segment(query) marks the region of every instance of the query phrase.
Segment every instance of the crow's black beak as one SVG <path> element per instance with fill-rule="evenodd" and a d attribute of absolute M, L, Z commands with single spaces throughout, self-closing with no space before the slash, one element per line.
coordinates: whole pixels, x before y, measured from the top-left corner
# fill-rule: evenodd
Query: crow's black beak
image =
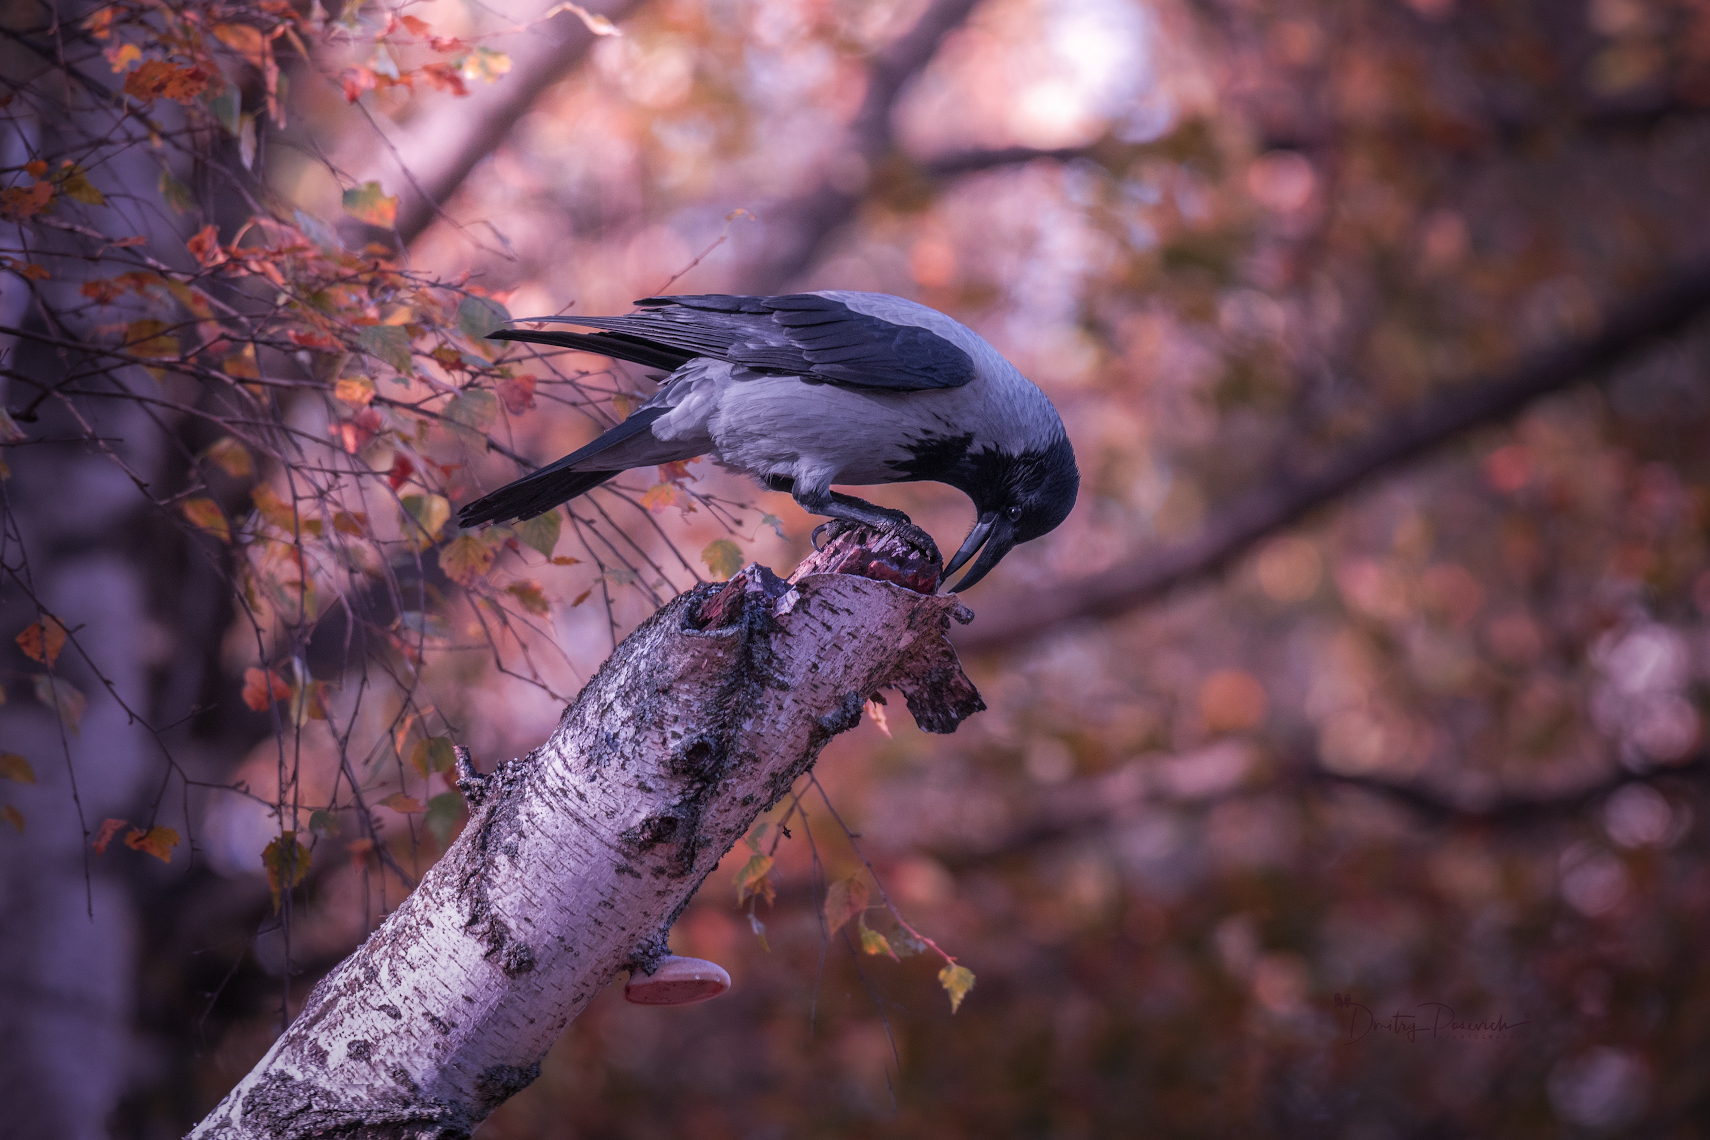
<path fill-rule="evenodd" d="M 1015 541 L 1013 526 L 998 512 L 992 511 L 981 515 L 967 538 L 949 563 L 945 566 L 942 577 L 946 580 L 979 552 L 979 558 L 950 592 L 960 592 L 979 582 L 1014 547 Z"/>

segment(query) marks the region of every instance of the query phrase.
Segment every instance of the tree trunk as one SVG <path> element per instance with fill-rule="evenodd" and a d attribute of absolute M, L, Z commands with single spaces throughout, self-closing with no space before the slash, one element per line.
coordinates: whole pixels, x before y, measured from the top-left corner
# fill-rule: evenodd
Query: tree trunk
<path fill-rule="evenodd" d="M 665 934 L 701 882 L 760 813 L 784 797 L 831 737 L 858 724 L 866 699 L 883 688 L 901 690 L 922 729 L 944 733 L 984 706 L 945 636 L 952 616 L 968 617 L 954 597 L 932 594 L 939 572 L 885 539 L 864 547 L 847 535 L 783 580 L 755 565 L 728 583 L 705 585 L 667 605 L 622 643 L 565 713 L 553 737 L 527 757 L 463 782 L 472 812 L 464 832 L 385 925 L 313 991 L 301 1015 L 256 1067 L 192 1133 L 194 1137 L 456 1137 L 468 1135 L 496 1106 L 536 1078 L 541 1057 L 581 1009 L 622 969 L 650 971 L 666 953 Z"/>

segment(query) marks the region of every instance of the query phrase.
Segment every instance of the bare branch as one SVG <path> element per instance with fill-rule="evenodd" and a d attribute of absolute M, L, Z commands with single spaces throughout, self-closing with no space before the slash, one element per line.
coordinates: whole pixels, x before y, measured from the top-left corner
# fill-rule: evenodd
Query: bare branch
<path fill-rule="evenodd" d="M 1470 430 L 1505 420 L 1534 400 L 1580 382 L 1603 379 L 1612 366 L 1660 338 L 1676 333 L 1710 307 L 1710 265 L 1700 264 L 1670 278 L 1618 308 L 1596 334 L 1530 357 L 1505 376 L 1458 385 L 1408 412 L 1310 473 L 1283 472 L 1238 497 L 1213 516 L 1196 538 L 1015 604 L 985 606 L 990 618 L 956 636 L 957 647 L 972 653 L 1015 646 L 1072 621 L 1123 614 L 1176 588 L 1215 575 L 1258 542 L 1337 500 L 1376 476 L 1385 475 Z"/>

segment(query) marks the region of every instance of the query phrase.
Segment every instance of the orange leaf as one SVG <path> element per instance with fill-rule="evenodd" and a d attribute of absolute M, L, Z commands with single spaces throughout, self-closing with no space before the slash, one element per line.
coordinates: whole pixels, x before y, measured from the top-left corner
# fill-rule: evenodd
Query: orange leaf
<path fill-rule="evenodd" d="M 360 221 L 380 228 L 390 228 L 394 225 L 399 199 L 385 196 L 380 183 L 376 181 L 370 181 L 350 190 L 343 191 L 342 203 L 346 212 Z"/>
<path fill-rule="evenodd" d="M 34 263 L 27 263 L 17 272 L 27 280 L 43 280 L 51 278 L 51 274 L 44 266 Z"/>
<path fill-rule="evenodd" d="M 660 511 L 673 506 L 679 507 L 688 513 L 695 509 L 688 497 L 675 483 L 659 483 L 648 489 L 641 497 L 641 506 L 653 511 Z"/>
<path fill-rule="evenodd" d="M 47 207 L 53 195 L 54 188 L 51 182 L 40 181 L 28 188 L 10 187 L 0 192 L 0 216 L 8 220 L 26 220 Z"/>
<path fill-rule="evenodd" d="M 105 49 L 103 53 L 110 63 L 112 72 L 116 74 L 123 71 L 132 63 L 141 58 L 141 47 L 133 42 L 120 45 L 115 45 Z"/>
<path fill-rule="evenodd" d="M 852 876 L 832 883 L 828 889 L 823 910 L 827 931 L 833 935 L 848 921 L 863 914 L 868 907 L 869 897 L 868 889 L 860 879 Z"/>
<path fill-rule="evenodd" d="M 408 15 L 400 16 L 400 21 L 409 32 L 413 35 L 426 37 L 431 35 L 432 29 L 426 22 L 416 17 Z"/>
<path fill-rule="evenodd" d="M 688 464 L 697 460 L 685 460 L 673 461 L 658 465 L 659 481 L 669 483 L 679 483 L 693 478 L 688 470 Z"/>
<path fill-rule="evenodd" d="M 266 711 L 273 703 L 291 696 L 291 687 L 274 671 L 252 667 L 245 670 L 245 681 L 242 692 L 244 703 L 251 709 L 258 712 Z"/>
<path fill-rule="evenodd" d="M 22 814 L 14 805 L 7 804 L 0 808 L 0 817 L 4 817 L 19 833 L 25 832 L 25 822 Z"/>
<path fill-rule="evenodd" d="M 146 60 L 127 76 L 124 86 L 125 93 L 146 102 L 162 97 L 189 104 L 207 88 L 209 75 L 199 67 L 180 67 L 163 60 Z"/>
<path fill-rule="evenodd" d="M 521 414 L 534 407 L 534 394 L 538 379 L 532 375 L 523 375 L 518 377 L 503 379 L 498 383 L 497 392 L 507 411 L 513 415 Z"/>
<path fill-rule="evenodd" d="M 203 267 L 211 267 L 219 264 L 228 258 L 219 245 L 217 225 L 209 224 L 192 236 L 186 244 L 188 250 Z"/>
<path fill-rule="evenodd" d="M 93 849 L 98 854 L 104 854 L 107 847 L 118 831 L 129 825 L 127 820 L 116 818 L 107 818 L 99 829 L 93 841 Z"/>
<path fill-rule="evenodd" d="M 531 580 L 523 580 L 507 586 L 505 592 L 517 598 L 524 608 L 530 612 L 543 617 L 549 613 L 549 604 L 538 582 Z"/>
<path fill-rule="evenodd" d="M 253 462 L 246 448 L 236 440 L 230 437 L 224 437 L 208 447 L 207 458 L 233 477 L 246 478 L 253 474 Z"/>
<path fill-rule="evenodd" d="M 126 846 L 158 858 L 163 862 L 171 863 L 171 851 L 181 840 L 176 830 L 169 827 L 154 827 L 145 831 L 139 828 L 133 829 L 125 838 Z"/>
<path fill-rule="evenodd" d="M 334 515 L 333 524 L 335 530 L 341 533 L 356 536 L 362 535 L 367 522 L 367 513 L 339 511 Z"/>
<path fill-rule="evenodd" d="M 425 810 L 422 804 L 414 798 L 398 792 L 378 801 L 381 806 L 385 806 L 395 811 L 406 814 L 418 813 Z"/>
<path fill-rule="evenodd" d="M 52 616 L 45 615 L 26 628 L 15 638 L 16 642 L 28 657 L 52 667 L 65 644 L 67 634 L 63 626 Z"/>
<path fill-rule="evenodd" d="M 264 66 L 263 48 L 264 44 L 262 33 L 254 27 L 240 24 L 218 24 L 213 27 L 213 33 L 220 41 L 237 52 L 258 69 Z"/>

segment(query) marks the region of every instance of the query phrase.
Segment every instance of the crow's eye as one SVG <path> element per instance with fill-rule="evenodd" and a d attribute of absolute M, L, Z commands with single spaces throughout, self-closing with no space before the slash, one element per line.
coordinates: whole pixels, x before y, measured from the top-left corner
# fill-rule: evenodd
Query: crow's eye
<path fill-rule="evenodd" d="M 1014 522 L 1019 521 L 1023 514 L 1023 508 L 1018 505 L 1007 508 L 1006 515 L 1009 521 Z"/>

